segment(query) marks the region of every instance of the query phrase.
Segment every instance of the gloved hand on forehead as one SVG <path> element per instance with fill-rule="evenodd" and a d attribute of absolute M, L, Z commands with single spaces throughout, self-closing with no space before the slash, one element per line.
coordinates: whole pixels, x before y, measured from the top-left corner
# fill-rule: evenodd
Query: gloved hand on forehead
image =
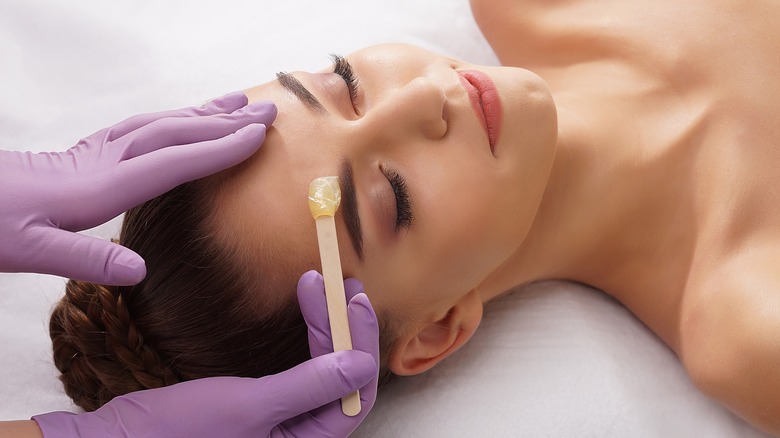
<path fill-rule="evenodd" d="M 276 118 L 276 106 L 270 102 L 260 102 L 247 105 L 247 97 L 241 92 L 235 92 L 214 100 L 201 107 L 138 115 L 90 135 L 63 153 L 39 153 L 0 151 L 0 272 L 33 272 L 51 274 L 103 284 L 130 285 L 141 281 L 146 273 L 144 260 L 133 251 L 107 241 L 74 233 L 102 224 L 129 209 L 188 181 L 204 177 L 239 163 L 253 154 L 264 141 L 266 129 Z"/>
<path fill-rule="evenodd" d="M 349 278 L 345 283 L 348 302 L 347 311 L 354 350 L 333 353 L 322 276 L 311 270 L 302 276 L 298 285 L 298 297 L 309 331 L 310 350 L 314 358 L 285 372 L 261 378 L 215 377 L 186 382 L 167 387 L 138 392 L 115 398 L 95 412 L 79 414 L 56 412 L 33 417 L 46 438 L 85 437 L 231 437 L 235 438 L 252 437 L 346 437 L 355 430 L 373 406 L 376 398 L 379 360 L 378 323 L 374 312 L 360 282 Z M 342 413 L 340 398 L 360 389 L 362 410 L 358 416 L 348 417 Z"/>

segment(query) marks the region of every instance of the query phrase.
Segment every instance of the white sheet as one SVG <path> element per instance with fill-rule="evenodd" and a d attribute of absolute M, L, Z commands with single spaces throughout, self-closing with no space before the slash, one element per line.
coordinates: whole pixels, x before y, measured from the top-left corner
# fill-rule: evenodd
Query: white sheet
<path fill-rule="evenodd" d="M 470 436 L 513 437 L 755 437 L 764 436 L 695 389 L 673 353 L 623 307 L 605 294 L 585 287 L 567 283 L 554 282 L 529 286 L 488 305 L 482 325 L 473 338 L 461 351 L 427 373 L 395 382 L 380 394 L 374 410 L 354 436 L 365 437 L 466 437 Z"/>
<path fill-rule="evenodd" d="M 196 104 L 214 96 L 270 80 L 277 70 L 314 70 L 327 65 L 329 53 L 347 53 L 370 44 L 394 41 L 411 43 L 477 63 L 496 64 L 496 60 L 472 20 L 466 0 L 334 1 L 259 2 L 247 0 L 232 2 L 191 1 L 163 2 L 142 1 L 106 2 L 97 0 L 77 2 L 2 0 L 0 14 L 0 148 L 41 151 L 66 149 L 80 138 L 133 114 Z M 589 289 L 565 284 L 544 284 L 507 297 L 489 308 L 482 328 L 464 350 L 427 374 L 397 382 L 385 390 L 357 436 L 679 436 L 754 437 L 763 436 L 695 390 L 670 351 L 616 303 Z M 74 409 L 60 387 L 51 359 L 47 327 L 50 308 L 63 291 L 64 279 L 32 274 L 0 274 L 0 419 L 28 418 L 35 413 L 58 409 Z M 108 238 L 118 230 L 118 220 L 89 232 Z"/>

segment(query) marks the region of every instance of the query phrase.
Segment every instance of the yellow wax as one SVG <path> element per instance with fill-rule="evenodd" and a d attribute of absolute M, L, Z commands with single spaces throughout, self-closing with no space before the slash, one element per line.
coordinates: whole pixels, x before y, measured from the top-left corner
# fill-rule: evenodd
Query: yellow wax
<path fill-rule="evenodd" d="M 337 176 L 317 177 L 310 184 L 308 192 L 309 205 L 313 218 L 315 219 L 321 216 L 334 216 L 340 204 L 341 194 Z"/>

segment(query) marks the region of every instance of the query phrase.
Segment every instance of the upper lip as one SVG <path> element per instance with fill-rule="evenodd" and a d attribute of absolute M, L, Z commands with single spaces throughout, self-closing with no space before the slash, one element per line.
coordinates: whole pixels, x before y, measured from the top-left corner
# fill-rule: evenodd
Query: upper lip
<path fill-rule="evenodd" d="M 491 126 L 495 123 L 487 112 L 483 98 L 484 93 L 489 91 L 487 88 L 493 89 L 492 84 L 485 80 L 480 78 L 484 76 L 481 72 L 466 70 L 464 71 L 458 71 L 462 85 L 467 91 L 471 105 L 487 134 L 491 152 L 494 152 L 496 140 L 497 126 Z"/>

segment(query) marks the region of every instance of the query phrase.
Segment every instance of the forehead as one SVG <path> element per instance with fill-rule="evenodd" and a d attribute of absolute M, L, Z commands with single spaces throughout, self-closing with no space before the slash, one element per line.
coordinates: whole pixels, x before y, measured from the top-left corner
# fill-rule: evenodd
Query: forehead
<path fill-rule="evenodd" d="M 249 160 L 222 174 L 223 182 L 219 191 L 215 219 L 220 237 L 228 246 L 236 249 L 240 257 L 244 257 L 250 271 L 253 263 L 259 271 L 272 264 L 286 271 L 273 273 L 294 287 L 299 276 L 309 269 L 320 269 L 315 223 L 308 206 L 308 184 L 316 177 L 336 174 L 338 161 L 332 145 L 334 140 L 333 130 L 323 118 L 319 118 L 274 81 L 246 91 L 251 101 L 272 99 L 278 107 L 278 116 L 273 125 L 268 128 L 266 138 L 260 149 Z M 342 223 L 337 220 L 340 250 L 346 276 L 355 262 L 347 251 L 350 243 Z"/>
<path fill-rule="evenodd" d="M 311 233 L 308 221 L 298 212 L 294 202 L 282 202 L 282 198 L 269 196 L 270 190 L 258 190 L 257 180 L 248 175 L 249 167 L 243 167 L 241 171 L 230 176 L 215 194 L 212 215 L 212 229 L 220 247 L 225 248 L 228 262 L 237 265 L 237 271 L 246 274 L 249 289 L 256 295 L 255 303 L 264 307 L 275 308 L 294 297 L 297 280 L 302 273 L 317 266 L 317 253 L 308 250 L 314 237 Z"/>
<path fill-rule="evenodd" d="M 279 273 L 293 292 L 298 277 L 308 269 L 320 269 L 315 223 L 308 209 L 308 184 L 316 177 L 337 174 L 340 161 L 339 154 L 360 144 L 361 125 L 345 126 L 308 109 L 278 83 L 274 81 L 246 91 L 251 101 L 273 100 L 278 108 L 278 117 L 267 133 L 266 141 L 254 156 L 233 170 L 222 194 L 221 205 L 217 213 L 225 236 L 248 261 L 248 270 L 255 264 L 259 271 L 271 261 L 284 266 L 285 272 Z M 381 248 L 381 260 L 374 258 L 361 266 L 353 256 L 349 239 L 338 212 L 337 219 L 339 245 L 345 277 L 358 277 L 363 281 L 375 307 L 401 307 L 405 303 L 419 304 L 436 295 L 438 289 L 453 289 L 475 282 L 470 278 L 464 279 L 464 275 L 472 272 L 469 255 L 476 252 L 458 251 L 464 239 L 445 239 L 461 231 L 454 229 L 458 222 L 451 219 L 431 227 L 391 252 Z M 441 264 L 459 268 L 443 279 L 434 273 L 441 271 Z M 429 170 L 423 173 L 431 181 L 437 176 L 444 181 L 447 174 L 442 167 L 441 175 L 433 175 Z M 425 202 L 418 192 L 418 205 L 435 209 L 436 202 Z M 365 86 L 377 85 L 364 76 L 361 83 Z"/>

